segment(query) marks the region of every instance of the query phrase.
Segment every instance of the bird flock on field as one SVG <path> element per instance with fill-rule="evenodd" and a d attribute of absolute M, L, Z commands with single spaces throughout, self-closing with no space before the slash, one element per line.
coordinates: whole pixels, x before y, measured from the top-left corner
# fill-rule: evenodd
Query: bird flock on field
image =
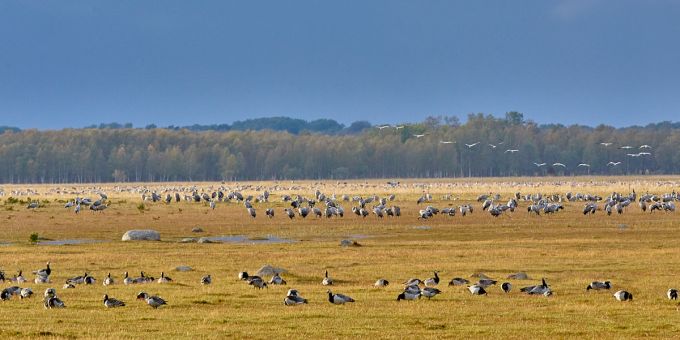
<path fill-rule="evenodd" d="M 496 288 L 502 296 L 517 291 L 522 295 L 550 297 L 554 294 L 552 286 L 543 278 L 535 284 L 523 285 L 518 289 L 514 289 L 513 283 L 509 281 L 501 282 L 482 273 L 475 273 L 468 279 L 461 277 L 452 277 L 448 283 L 449 290 L 460 287 L 474 296 L 487 296 Z M 403 281 L 395 299 L 397 302 L 403 300 L 418 300 L 424 297 L 429 300 L 445 293 L 438 287 L 444 282 L 437 271 L 433 271 L 433 275 L 427 279 L 411 278 Z M 0 300 L 9 301 L 16 297 L 21 300 L 33 298 L 34 291 L 28 287 L 21 288 L 18 284 L 24 285 L 29 282 L 20 272 L 12 278 L 7 278 L 4 272 L 0 270 L 0 281 L 16 284 L 5 288 L 0 292 Z M 237 279 L 258 290 L 265 289 L 271 286 L 281 286 L 289 284 L 278 272 L 274 272 L 269 280 L 257 275 L 249 275 L 247 271 L 238 272 Z M 345 294 L 334 292 L 329 288 L 336 286 L 336 281 L 332 279 L 327 269 L 319 282 L 326 290 L 328 304 L 340 305 L 358 302 L 354 298 Z M 121 281 L 123 285 L 170 284 L 176 282 L 163 273 L 156 279 L 141 272 L 139 277 L 131 278 L 126 271 Z M 67 304 L 59 296 L 55 288 L 50 287 L 45 289 L 43 296 L 43 305 L 45 309 L 55 309 L 66 308 Z M 165 299 L 157 295 L 151 295 L 142 290 L 133 297 L 137 300 L 141 300 L 153 309 L 168 305 Z M 291 288 L 283 296 L 283 306 L 294 306 L 308 304 L 309 300 L 303 297 L 299 290 Z M 87 273 L 67 279 L 63 289 L 72 289 L 81 285 L 92 285 L 97 281 Z M 586 285 L 585 292 L 596 291 L 612 291 L 614 286 L 610 280 L 605 281 L 592 281 Z M 50 284 L 51 269 L 49 261 L 46 267 L 32 272 L 36 276 L 35 283 Z M 104 294 L 102 303 L 105 308 L 115 308 L 127 306 L 124 301 Z M 624 289 L 620 289 L 611 295 L 618 301 L 633 301 L 633 294 Z M 526 273 L 519 272 L 507 276 L 506 280 L 513 280 L 517 286 L 518 281 L 532 280 Z M 383 289 L 391 285 L 386 278 L 380 278 L 372 285 L 376 289 Z M 666 298 L 674 301 L 678 299 L 678 290 L 670 287 L 666 292 Z M 202 277 L 199 285 L 212 285 L 212 278 L 209 274 Z M 117 283 L 108 273 L 102 284 L 107 287 Z"/>

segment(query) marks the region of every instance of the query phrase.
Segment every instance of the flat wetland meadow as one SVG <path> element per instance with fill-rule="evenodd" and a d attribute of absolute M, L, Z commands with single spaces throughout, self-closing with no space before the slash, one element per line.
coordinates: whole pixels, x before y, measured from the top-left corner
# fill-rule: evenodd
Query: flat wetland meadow
<path fill-rule="evenodd" d="M 635 201 L 622 215 L 607 216 L 602 210 L 586 217 L 582 213 L 584 202 L 563 202 L 564 210 L 551 215 L 529 215 L 526 202 L 520 199 L 518 210 L 494 218 L 475 200 L 479 194 L 500 194 L 504 203 L 517 192 L 524 194 L 564 195 L 568 192 L 608 196 L 612 191 L 663 194 L 680 188 L 679 177 L 558 177 L 451 180 L 401 180 L 395 188 L 383 180 L 210 183 L 174 183 L 62 185 L 4 185 L 0 204 L 0 268 L 9 279 L 21 269 L 30 282 L 18 285 L 34 289 L 34 298 L 0 301 L 0 335 L 4 337 L 99 338 L 329 338 L 348 337 L 393 338 L 417 337 L 448 338 L 567 338 L 676 337 L 680 335 L 680 316 L 676 302 L 666 299 L 666 290 L 680 287 L 680 214 L 676 212 L 642 212 Z M 188 194 L 194 185 L 199 193 L 222 190 L 257 196 L 267 189 L 270 193 L 269 202 L 253 203 L 258 216 L 251 219 L 242 202 L 218 202 L 213 211 L 206 202 L 141 202 L 142 190 Z M 328 196 L 335 194 L 345 210 L 344 218 L 288 218 L 282 210 L 291 204 L 280 199 L 285 194 L 313 198 L 317 189 Z M 342 194 L 385 197 L 393 193 L 397 198 L 387 204 L 401 206 L 402 217 L 359 217 L 350 211 L 357 203 L 341 201 Z M 441 294 L 429 300 L 395 301 L 405 279 L 430 277 L 439 270 Z M 284 269 L 288 285 L 259 290 L 236 278 L 242 270 L 252 274 L 265 264 Z M 464 286 L 447 286 L 452 277 L 470 278 L 478 272 L 500 281 L 486 296 L 472 296 Z M 78 214 L 63 205 L 78 196 L 98 199 L 98 191 L 108 194 L 108 208 L 103 212 L 82 211 Z M 453 207 L 468 203 L 476 209 L 470 216 L 435 216 L 424 221 L 417 217 L 422 206 Z M 330 305 L 322 280 L 325 269 L 335 281 L 332 291 L 352 296 L 357 302 L 344 305 Z M 122 278 L 125 271 L 136 277 L 142 271 L 158 278 L 163 270 L 174 282 L 122 285 Z M 121 236 L 129 229 L 152 229 L 161 232 L 161 241 L 121 242 Z M 49 287 L 54 287 L 67 308 L 47 310 L 42 305 L 42 292 Z M 525 295 L 518 288 L 539 283 L 545 277 L 554 293 L 551 297 Z M 66 279 L 86 272 L 98 279 L 95 285 L 61 289 Z M 168 300 L 168 305 L 155 310 L 134 297 L 142 290 Z M 240 237 L 246 241 L 217 243 L 179 243 L 185 237 Z M 282 304 L 289 288 L 296 288 L 310 303 L 291 307 Z M 51 261 L 51 284 L 35 284 L 31 272 L 45 267 Z M 585 291 L 587 284 L 595 280 L 611 280 L 613 287 L 608 291 Z M 128 306 L 112 309 L 103 307 L 103 294 L 125 301 Z M 633 302 L 617 302 L 611 294 L 622 288 L 634 294 Z M 508 280 L 507 275 L 526 271 L 530 280 Z M 385 289 L 372 287 L 379 277 L 391 281 Z M 432 201 L 418 206 L 415 202 L 425 193 L 432 194 Z M 212 274 L 213 284 L 204 286 L 198 283 L 203 275 Z M 503 282 L 512 282 L 514 289 L 506 294 L 498 286 Z M 356 240 L 361 246 L 340 247 L 342 239 Z M 37 209 L 26 209 L 29 197 L 42 203 Z M 108 272 L 117 282 L 112 286 L 101 285 Z M 54 245 L 62 240 L 80 240 L 80 244 Z M 192 266 L 192 272 L 177 272 L 176 266 Z M 274 207 L 276 216 L 270 220 L 263 212 Z M 39 235 L 39 244 L 28 242 L 31 233 Z M 24 201 L 11 204 L 10 197 Z M 193 234 L 195 226 L 205 231 Z M 5 281 L 3 288 L 16 284 Z"/>

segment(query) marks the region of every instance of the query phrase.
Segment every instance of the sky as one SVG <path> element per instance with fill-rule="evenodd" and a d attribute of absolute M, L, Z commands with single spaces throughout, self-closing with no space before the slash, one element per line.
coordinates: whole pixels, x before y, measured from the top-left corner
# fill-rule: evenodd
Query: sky
<path fill-rule="evenodd" d="M 0 5 L 0 124 L 23 128 L 56 129 L 111 122 L 160 125 L 222 124 L 250 118 L 284 116 L 306 119 L 331 118 L 345 124 L 364 119 L 376 124 L 422 121 L 426 116 L 457 115 L 464 121 L 467 114 L 480 112 L 502 116 L 508 111 L 520 111 L 529 119 L 542 123 L 627 126 L 668 120 L 680 121 L 680 1 L 670 0 L 442 0 L 245 1 L 43 0 L 1 0 Z"/>

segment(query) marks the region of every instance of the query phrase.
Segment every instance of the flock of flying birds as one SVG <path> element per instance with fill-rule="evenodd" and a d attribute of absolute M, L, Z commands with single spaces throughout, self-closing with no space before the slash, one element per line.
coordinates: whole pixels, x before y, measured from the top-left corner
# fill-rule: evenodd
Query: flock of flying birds
<path fill-rule="evenodd" d="M 643 144 L 636 149 L 642 150 L 644 151 L 634 152 L 628 152 L 636 148 L 635 147 L 628 145 L 624 145 L 619 147 L 620 150 L 627 151 L 626 156 L 627 157 L 635 158 L 652 155 L 652 153 L 646 150 L 653 149 L 649 144 Z M 608 167 L 617 167 L 623 162 L 619 161 L 609 161 L 607 164 Z M 475 142 L 470 144 L 464 143 L 467 149 L 472 149 L 481 144 L 481 142 Z M 496 144 L 487 143 L 487 145 L 494 150 L 499 146 L 504 144 L 504 142 L 500 142 Z M 521 150 L 512 148 L 514 149 L 507 149 L 503 152 L 506 154 L 513 154 L 518 152 Z M 456 144 L 456 141 L 446 140 L 440 140 L 438 144 Z M 567 168 L 565 164 L 558 162 L 552 163 L 552 167 L 556 167 Z M 575 167 L 580 168 L 589 168 L 592 166 L 587 163 L 580 163 Z M 533 163 L 536 167 L 540 168 L 548 165 L 549 164 L 544 162 L 540 163 L 535 162 Z M 606 148 L 614 144 L 611 142 L 602 142 L 598 143 Z M 413 134 L 411 135 L 417 139 L 425 137 L 426 133 L 420 134 Z M 381 130 L 393 127 L 390 125 L 384 125 L 376 127 Z M 405 127 L 404 126 L 395 126 L 396 131 Z"/>
<path fill-rule="evenodd" d="M 411 278 L 403 282 L 403 287 L 396 297 L 396 301 L 407 300 L 417 300 L 423 297 L 430 299 L 435 297 L 442 293 L 438 287 L 441 281 L 438 271 L 434 271 L 434 275 L 428 279 Z M 492 286 L 496 286 L 500 282 L 480 273 L 471 275 L 477 279 L 477 283 L 461 277 L 454 277 L 449 281 L 448 286 L 457 286 L 466 287 L 471 294 L 479 296 L 488 294 Z M 266 281 L 260 276 L 250 275 L 246 271 L 238 273 L 238 279 L 257 289 L 267 288 L 271 285 L 288 285 L 279 273 L 274 273 L 270 280 Z M 528 285 L 520 288 L 519 292 L 523 294 L 549 297 L 553 295 L 553 290 L 543 277 L 540 282 L 534 285 Z M 161 284 L 173 283 L 173 280 L 162 273 L 160 278 L 156 279 L 147 275 L 142 272 L 140 277 L 132 278 L 126 272 L 122 282 L 126 285 L 142 284 L 157 282 Z M 0 297 L 2 301 L 10 300 L 15 296 L 22 300 L 33 297 L 33 292 L 31 288 L 21 288 L 17 286 L 12 286 L 1 290 Z M 66 303 L 58 297 L 56 289 L 51 287 L 44 290 L 43 303 L 45 309 L 57 309 L 66 307 Z M 287 306 L 303 305 L 309 302 L 297 289 L 288 289 L 282 303 Z M 159 296 L 147 294 L 144 290 L 136 295 L 136 299 L 141 300 L 154 309 L 167 305 L 167 301 Z M 86 273 L 66 280 L 63 289 L 71 289 L 79 285 L 93 285 L 96 281 L 93 277 Z M 333 293 L 329 288 L 326 292 L 328 296 L 327 301 L 332 304 L 338 305 L 357 302 L 354 298 L 344 294 Z M 34 271 L 36 284 L 49 284 L 52 270 L 48 261 L 46 268 Z M 598 291 L 612 289 L 612 281 L 592 281 L 585 288 L 586 292 L 593 290 Z M 126 306 L 124 301 L 111 297 L 105 294 L 102 303 L 105 308 L 114 308 Z M 633 301 L 633 294 L 625 290 L 618 290 L 612 295 L 617 301 Z M 20 272 L 12 278 L 6 280 L 4 273 L 0 272 L 0 280 L 20 284 L 29 282 Z M 320 282 L 322 286 L 333 287 L 335 282 L 331 277 L 326 269 L 324 276 Z M 508 295 L 513 289 L 513 284 L 509 282 L 502 282 L 499 286 L 501 291 Z M 521 272 L 509 275 L 506 279 L 517 280 L 529 280 L 527 274 Z M 670 287 L 665 294 L 669 300 L 678 300 L 678 290 Z M 374 288 L 385 288 L 391 284 L 388 280 L 381 278 L 374 283 Z M 104 286 L 114 285 L 115 281 L 109 273 L 103 281 Z M 211 275 L 205 275 L 200 281 L 200 285 L 208 285 L 212 283 Z"/>

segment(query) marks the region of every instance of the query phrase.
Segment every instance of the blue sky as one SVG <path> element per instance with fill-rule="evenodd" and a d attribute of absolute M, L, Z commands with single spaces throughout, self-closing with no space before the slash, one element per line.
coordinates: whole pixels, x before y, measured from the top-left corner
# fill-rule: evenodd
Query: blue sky
<path fill-rule="evenodd" d="M 252 117 L 287 116 L 307 119 L 330 118 L 346 123 L 360 119 L 376 123 L 415 122 L 429 115 L 457 115 L 463 118 L 474 111 L 501 115 L 513 109 L 540 123 L 629 125 L 680 119 L 680 0 L 558 0 L 402 1 L 398 0 L 290 1 L 24 1 L 4 0 L 0 2 L 0 125 L 47 129 L 82 126 L 104 122 L 169 125 L 228 123 Z"/>

